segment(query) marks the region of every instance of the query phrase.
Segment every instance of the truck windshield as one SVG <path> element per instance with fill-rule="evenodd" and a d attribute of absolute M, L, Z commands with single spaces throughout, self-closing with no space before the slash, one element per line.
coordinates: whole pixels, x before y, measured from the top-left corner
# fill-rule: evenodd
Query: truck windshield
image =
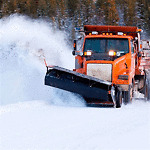
<path fill-rule="evenodd" d="M 84 51 L 84 52 L 88 50 L 91 50 L 95 53 L 106 53 L 110 51 L 108 50 L 112 50 L 119 51 L 121 53 L 125 53 L 123 54 L 129 53 L 129 46 L 128 39 L 124 39 L 118 38 L 119 39 L 105 38 L 88 38 L 85 40 Z"/>

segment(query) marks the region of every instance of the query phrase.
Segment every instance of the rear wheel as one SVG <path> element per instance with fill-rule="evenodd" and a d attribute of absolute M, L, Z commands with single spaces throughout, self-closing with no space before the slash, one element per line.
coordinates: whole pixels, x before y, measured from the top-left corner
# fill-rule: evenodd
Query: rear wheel
<path fill-rule="evenodd" d="M 143 88 L 140 92 L 144 94 L 144 97 L 148 100 L 150 100 L 150 73 L 146 72 L 148 73 L 145 73 L 145 84 Z"/>
<path fill-rule="evenodd" d="M 147 96 L 146 94 L 147 97 L 147 100 L 150 100 L 150 73 L 148 73 L 146 82 L 146 86 L 147 90 L 146 88 L 147 94 L 146 92 Z"/>
<path fill-rule="evenodd" d="M 150 102 L 150 80 L 147 82 L 149 82 L 148 87 L 148 91 L 147 100 L 149 100 Z"/>

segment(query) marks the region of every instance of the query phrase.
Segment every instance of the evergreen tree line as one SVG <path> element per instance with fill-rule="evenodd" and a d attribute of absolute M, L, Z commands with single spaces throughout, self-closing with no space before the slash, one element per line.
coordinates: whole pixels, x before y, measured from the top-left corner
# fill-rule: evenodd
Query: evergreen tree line
<path fill-rule="evenodd" d="M 0 0 L 0 18 L 7 16 L 11 14 L 16 13 L 25 15 L 29 16 L 33 18 L 42 18 L 50 20 L 51 23 L 59 28 L 59 29 L 73 31 L 74 27 L 77 26 L 82 26 L 86 24 L 109 25 L 120 25 L 137 26 L 140 28 L 144 29 L 150 36 L 150 5 L 149 0 Z"/>

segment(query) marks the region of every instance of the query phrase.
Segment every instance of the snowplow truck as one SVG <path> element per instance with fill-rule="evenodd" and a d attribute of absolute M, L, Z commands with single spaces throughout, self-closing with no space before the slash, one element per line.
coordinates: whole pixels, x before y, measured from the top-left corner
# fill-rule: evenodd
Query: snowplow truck
<path fill-rule="evenodd" d="M 149 79 L 150 63 L 150 41 L 142 41 L 140 38 L 140 33 L 142 30 L 136 27 L 124 26 L 109 26 L 89 25 L 85 25 L 84 28 L 77 28 L 78 32 L 83 36 L 83 42 L 81 48 L 77 50 L 77 44 L 81 38 L 74 40 L 74 49 L 72 53 L 75 57 L 75 69 L 70 70 L 56 66 L 47 66 L 47 72 L 45 78 L 45 85 L 51 86 L 78 94 L 82 96 L 85 100 L 88 105 L 111 105 L 117 108 L 121 107 L 122 103 L 127 104 L 131 102 L 135 91 L 139 91 L 145 95 L 145 99 L 150 99 L 150 83 Z"/>

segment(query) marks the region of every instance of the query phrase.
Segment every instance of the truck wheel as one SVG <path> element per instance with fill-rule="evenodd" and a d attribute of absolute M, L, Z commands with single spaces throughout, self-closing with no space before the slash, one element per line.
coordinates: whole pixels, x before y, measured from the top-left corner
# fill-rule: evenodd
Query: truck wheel
<path fill-rule="evenodd" d="M 147 100 L 150 100 L 150 74 L 149 72 L 147 79 Z"/>
<path fill-rule="evenodd" d="M 147 100 L 149 100 L 150 102 L 150 80 L 148 86 L 148 91 Z"/>
<path fill-rule="evenodd" d="M 128 91 L 124 91 L 123 94 L 124 101 L 123 101 L 125 105 L 132 102 L 133 94 L 133 86 L 131 85 L 129 85 L 129 90 Z"/>
<path fill-rule="evenodd" d="M 141 93 L 143 93 L 145 98 L 148 100 L 150 100 L 150 81 L 149 77 L 146 77 L 146 79 L 144 87 L 141 91 Z"/>
<path fill-rule="evenodd" d="M 148 100 L 150 100 L 150 72 L 146 71 L 145 72 L 144 81 L 144 85 L 142 89 L 138 90 L 140 91 L 140 93 L 144 94 L 144 97 Z"/>
<path fill-rule="evenodd" d="M 122 91 L 119 91 L 118 89 L 116 96 L 116 108 L 120 108 L 122 104 Z"/>

